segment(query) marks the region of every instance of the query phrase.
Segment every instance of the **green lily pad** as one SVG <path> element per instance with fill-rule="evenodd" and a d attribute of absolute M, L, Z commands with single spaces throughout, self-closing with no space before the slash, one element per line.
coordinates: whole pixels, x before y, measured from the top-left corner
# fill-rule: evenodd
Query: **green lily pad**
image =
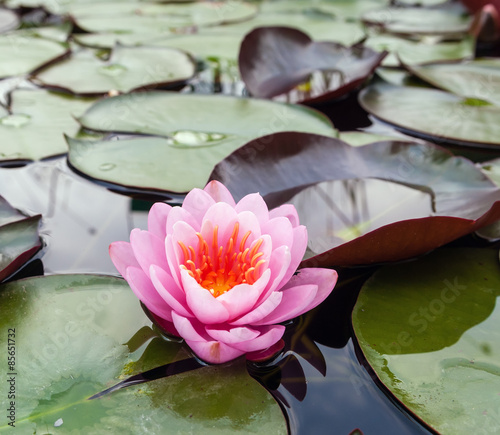
<path fill-rule="evenodd" d="M 398 140 L 400 141 L 405 140 L 398 136 L 392 136 L 381 134 L 376 134 L 367 132 L 355 131 L 343 131 L 345 132 L 340 132 L 338 138 L 352 146 L 363 146 L 372 143 L 382 141 Z M 409 138 L 408 141 L 412 141 Z"/>
<path fill-rule="evenodd" d="M 239 35 L 242 37 L 257 27 L 276 26 L 286 26 L 293 27 L 306 33 L 314 40 L 334 41 L 346 45 L 353 45 L 363 39 L 366 35 L 361 25 L 357 22 L 346 22 L 337 20 L 330 16 L 318 15 L 312 15 L 305 13 L 272 13 L 266 14 L 262 13 L 254 18 L 240 23 L 229 24 L 222 26 L 216 26 L 204 29 L 204 33 L 212 33 L 228 35 Z"/>
<path fill-rule="evenodd" d="M 496 185 L 500 187 L 500 158 L 499 158 L 485 162 L 481 164 L 481 168 L 482 172 L 490 178 Z"/>
<path fill-rule="evenodd" d="M 85 49 L 74 54 L 69 58 L 53 65 L 38 73 L 35 78 L 46 86 L 66 89 L 76 94 L 82 95 L 103 94 L 112 90 L 126 92 L 139 88 L 151 88 L 182 83 L 189 79 L 195 74 L 196 68 L 192 59 L 187 53 L 174 49 L 155 47 L 126 47 L 118 44 L 112 51 L 109 60 L 104 61 L 99 58 L 94 51 Z"/>
<path fill-rule="evenodd" d="M 50 428 L 53 433 L 78 433 L 107 434 L 113 432 L 140 434 L 161 433 L 197 433 L 224 434 L 260 432 L 286 434 L 286 423 L 277 402 L 246 372 L 245 362 L 240 360 L 222 366 L 206 367 L 123 389 L 92 401 L 87 398 L 118 382 L 123 377 L 186 357 L 185 349 L 178 344 L 151 337 L 150 328 L 151 323 L 142 311 L 138 300 L 123 279 L 106 276 L 88 275 L 55 275 L 13 282 L 0 287 L 0 322 L 5 332 L 0 340 L 2 347 L 13 346 L 16 358 L 9 363 L 10 383 L 3 382 L 0 405 L 7 410 L 14 405 L 16 430 L 20 433 L 44 433 Z M 3 418 L 0 433 L 10 433 L 9 419 Z M 15 394 L 15 398 L 8 398 L 8 392 Z"/>
<path fill-rule="evenodd" d="M 20 23 L 19 19 L 17 15 L 14 11 L 7 9 L 0 9 L 0 33 L 4 33 L 8 31 L 12 30 L 18 27 Z"/>
<path fill-rule="evenodd" d="M 67 52 L 67 48 L 62 44 L 56 41 L 35 36 L 31 33 L 23 30 L 6 34 L 0 35 L 0 78 L 31 73 L 49 61 L 63 55 Z"/>
<path fill-rule="evenodd" d="M 412 87 L 396 86 L 384 83 L 378 83 L 364 89 L 359 96 L 359 100 L 364 109 L 382 120 L 411 135 L 470 146 L 497 147 L 500 143 L 500 107 L 488 104 L 477 104 L 477 100 L 464 98 L 439 90 Z"/>
<path fill-rule="evenodd" d="M 377 51 L 387 50 L 390 54 L 382 61 L 382 65 L 388 67 L 400 66 L 400 58 L 403 63 L 411 65 L 448 60 L 457 60 L 474 57 L 475 43 L 472 37 L 467 37 L 459 41 L 438 42 L 421 40 L 415 41 L 386 34 L 372 36 L 367 39 L 365 45 Z"/>
<path fill-rule="evenodd" d="M 0 161 L 6 162 L 22 160 L 37 160 L 66 153 L 67 147 L 62 133 L 77 134 L 79 127 L 73 116 L 79 116 L 94 100 L 75 98 L 42 90 L 16 90 L 11 95 L 11 113 L 6 112 L 0 113 L 0 135 L 3 139 L 0 143 Z"/>
<path fill-rule="evenodd" d="M 437 87 L 450 92 L 454 94 L 465 98 L 478 100 L 476 105 L 487 105 L 488 102 L 500 107 L 500 60 L 494 59 L 480 59 L 461 63 L 440 64 L 420 66 L 408 66 L 409 70 L 420 78 Z"/>
<path fill-rule="evenodd" d="M 32 217 L 28 217 L 11 207 L 5 199 L 0 196 L 0 281 L 2 281 L 15 272 L 40 249 L 42 245 L 39 235 L 38 229 L 41 216 L 37 215 Z"/>
<path fill-rule="evenodd" d="M 465 8 L 459 5 L 453 5 L 447 7 L 431 9 L 416 7 L 409 7 L 399 8 L 391 7 L 372 11 L 365 13 L 362 17 L 363 22 L 368 25 L 379 27 L 390 33 L 409 35 L 423 34 L 444 35 L 448 37 L 457 36 L 462 36 L 467 32 L 471 22 L 471 18 L 466 12 Z"/>
<path fill-rule="evenodd" d="M 327 118 L 318 112 L 304 107 L 270 102 L 265 100 L 239 98 L 226 96 L 183 94 L 164 92 L 144 92 L 100 100 L 78 119 L 84 127 L 92 130 L 150 134 L 164 137 L 145 137 L 109 142 L 89 142 L 67 138 L 70 147 L 69 162 L 74 168 L 94 178 L 125 186 L 179 192 L 185 192 L 195 187 L 203 187 L 215 165 L 232 152 L 250 140 L 268 133 L 291 130 L 298 131 L 317 131 L 324 135 L 335 136 L 336 132 Z M 260 145 L 265 148 L 267 142 Z"/>
<path fill-rule="evenodd" d="M 373 275 L 362 288 L 352 315 L 354 331 L 365 357 L 383 384 L 408 408 L 438 432 L 444 434 L 463 434 L 476 433 L 479 427 L 487 433 L 493 433 L 498 427 L 498 410 L 500 406 L 500 333 L 498 327 L 500 312 L 498 301 L 500 294 L 500 270 L 497 251 L 463 248 L 438 251 L 415 262 L 384 267 Z"/>
<path fill-rule="evenodd" d="M 257 13 L 256 5 L 235 0 L 230 2 L 205 2 L 201 1 L 176 4 L 171 3 L 159 4 L 142 2 L 128 3 L 105 2 L 88 9 L 86 5 L 70 8 L 70 12 L 79 27 L 90 32 L 149 33 L 169 33 L 174 29 L 196 26 L 213 26 L 224 23 L 239 22 L 250 18 Z"/>

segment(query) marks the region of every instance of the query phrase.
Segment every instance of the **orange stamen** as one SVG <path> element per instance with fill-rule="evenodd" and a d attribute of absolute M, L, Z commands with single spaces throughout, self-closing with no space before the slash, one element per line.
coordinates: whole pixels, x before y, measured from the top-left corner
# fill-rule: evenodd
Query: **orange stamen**
<path fill-rule="evenodd" d="M 184 257 L 181 267 L 203 287 L 209 291 L 215 298 L 230 290 L 235 286 L 243 283 L 254 284 L 262 273 L 261 269 L 267 261 L 263 258 L 265 254 L 259 250 L 264 242 L 262 238 L 254 242 L 251 248 L 245 246 L 252 232 L 247 231 L 238 246 L 237 241 L 240 223 L 236 222 L 225 247 L 220 245 L 218 239 L 218 226 L 214 226 L 212 240 L 205 240 L 201 233 L 196 233 L 198 240 L 197 250 L 193 245 L 188 247 L 182 242 L 178 242 Z"/>

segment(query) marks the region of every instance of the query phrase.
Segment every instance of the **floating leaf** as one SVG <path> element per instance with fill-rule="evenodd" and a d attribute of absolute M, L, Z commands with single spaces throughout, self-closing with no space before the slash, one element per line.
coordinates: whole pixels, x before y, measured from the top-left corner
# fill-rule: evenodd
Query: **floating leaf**
<path fill-rule="evenodd" d="M 5 199 L 0 196 L 0 281 L 2 281 L 12 274 L 28 261 L 41 247 L 41 242 L 38 231 L 38 228 L 41 216 L 27 217 L 11 207 Z"/>
<path fill-rule="evenodd" d="M 60 57 L 67 52 L 67 48 L 60 43 L 53 40 L 38 37 L 27 31 L 19 31 L 6 34 L 0 36 L 0 78 L 30 73 L 54 58 Z"/>
<path fill-rule="evenodd" d="M 242 78 L 251 94 L 257 97 L 270 98 L 287 92 L 309 80 L 314 71 L 325 71 L 333 72 L 339 76 L 338 84 L 332 88 L 328 86 L 316 95 L 313 94 L 302 100 L 311 103 L 337 98 L 356 88 L 369 76 L 384 57 L 386 53 L 378 53 L 362 46 L 345 47 L 339 44 L 330 42 L 313 42 L 308 35 L 296 29 L 288 27 L 263 27 L 254 30 L 248 34 L 242 42 L 239 57 L 239 64 Z"/>
<path fill-rule="evenodd" d="M 13 332 L 16 349 L 16 358 L 11 372 L 15 372 L 15 428 L 20 432 L 45 431 L 56 423 L 64 433 L 77 432 L 107 434 L 110 430 L 138 434 L 165 433 L 165 428 L 172 433 L 198 433 L 223 434 L 259 432 L 286 434 L 286 423 L 278 405 L 266 391 L 247 374 L 244 361 L 239 360 L 222 366 L 205 367 L 195 371 L 160 379 L 138 386 L 131 386 L 96 400 L 86 400 L 92 395 L 115 383 L 121 378 L 149 369 L 163 359 L 162 364 L 185 358 L 187 354 L 178 343 L 168 342 L 141 332 L 152 325 L 142 311 L 136 297 L 122 279 L 93 275 L 55 275 L 46 277 L 27 279 L 3 285 L 0 290 L 0 322 L 5 333 L 0 342 L 7 349 L 8 332 Z M 10 406 L 7 392 L 4 388 L 0 404 L 7 410 Z M 0 432 L 8 433 L 12 429 L 4 418 Z M 137 337 L 140 347 L 131 345 Z"/>
<path fill-rule="evenodd" d="M 181 4 L 160 4 L 141 2 L 122 3 L 110 2 L 101 3 L 94 8 L 90 8 L 86 5 L 81 5 L 77 8 L 73 7 L 71 12 L 78 26 L 86 31 L 93 32 L 135 33 L 152 34 L 167 34 L 176 29 L 195 26 L 214 26 L 218 24 L 236 22 L 251 18 L 257 11 L 256 5 L 235 0 L 230 2 L 188 2 Z"/>
<path fill-rule="evenodd" d="M 283 104 L 262 100 L 231 97 L 184 94 L 165 92 L 147 92 L 136 94 L 131 94 L 100 100 L 78 119 L 88 129 L 169 136 L 166 138 L 139 138 L 109 142 L 90 142 L 68 139 L 71 150 L 69 160 L 73 167 L 95 178 L 117 184 L 149 189 L 158 189 L 177 192 L 185 192 L 195 187 L 203 187 L 215 165 L 233 151 L 254 138 L 270 132 L 290 130 L 316 132 L 332 136 L 337 133 L 327 118 L 316 111 L 300 106 Z M 266 142 L 262 142 L 261 147 L 266 148 Z"/>
<path fill-rule="evenodd" d="M 409 409 L 441 434 L 462 434 L 475 433 L 479 427 L 487 433 L 493 433 L 498 426 L 498 411 L 500 407 L 500 367 L 498 363 L 500 352 L 500 334 L 498 328 L 500 313 L 498 301 L 500 284 L 500 271 L 497 252 L 493 250 L 465 249 L 440 250 L 415 262 L 384 267 L 373 275 L 362 289 L 352 315 L 355 335 L 368 362 L 384 385 Z"/>
<path fill-rule="evenodd" d="M 343 132 L 339 132 L 338 138 L 352 146 L 361 146 L 376 142 L 385 141 L 395 140 L 404 141 L 405 139 L 404 137 L 398 137 L 380 134 L 376 134 L 367 132 L 355 131 L 347 131 Z M 412 139 L 407 139 L 410 143 L 411 140 Z"/>
<path fill-rule="evenodd" d="M 500 190 L 471 162 L 463 158 L 453 156 L 443 149 L 428 143 L 422 144 L 393 141 L 378 142 L 359 147 L 352 147 L 336 139 L 301 133 L 277 133 L 266 138 L 269 143 L 264 150 L 258 148 L 258 140 L 249 143 L 233 153 L 216 166 L 210 179 L 217 179 L 225 184 L 237 199 L 248 193 L 257 191 L 264 195 L 269 206 L 274 207 L 291 199 L 294 195 L 308 187 L 327 180 L 349 180 L 363 178 L 376 178 L 406 185 L 428 193 L 432 196 L 432 215 L 424 218 L 420 213 L 413 218 L 385 225 L 340 245 L 334 240 L 330 249 L 322 245 L 324 252 L 301 263 L 305 267 L 318 267 L 363 264 L 392 261 L 415 257 L 491 223 L 500 218 Z M 363 228 L 371 228 L 374 216 L 370 216 L 357 230 L 360 235 Z M 336 204 L 340 210 L 346 210 L 349 204 Z M 330 200 L 323 207 L 329 206 Z"/>
<path fill-rule="evenodd" d="M 204 33 L 222 34 L 228 37 L 233 37 L 237 35 L 242 39 L 249 32 L 259 27 L 270 26 L 282 26 L 293 27 L 306 33 L 314 40 L 325 40 L 334 41 L 346 45 L 351 45 L 359 42 L 366 36 L 364 31 L 358 22 L 346 22 L 332 18 L 332 16 L 303 13 L 262 13 L 254 18 L 240 23 L 235 23 L 222 26 L 217 26 L 204 29 Z M 266 4 L 280 4 L 277 2 L 271 2 Z"/>
<path fill-rule="evenodd" d="M 448 37 L 457 36 L 461 38 L 467 31 L 471 22 L 471 17 L 467 15 L 465 9 L 459 5 L 453 5 L 440 8 L 431 8 L 409 7 L 399 8 L 391 7 L 368 12 L 363 15 L 362 19 L 365 24 L 379 27 L 388 32 L 398 34 L 410 35 L 421 34 L 444 35 Z"/>
<path fill-rule="evenodd" d="M 76 94 L 82 95 L 91 94 L 102 94 L 114 90 L 124 92 L 128 92 L 138 88 L 149 88 L 178 85 L 191 78 L 195 72 L 194 62 L 188 54 L 175 49 L 150 47 L 128 47 L 117 45 L 112 52 L 108 61 L 103 61 L 91 50 L 83 50 L 74 54 L 69 58 L 45 69 L 36 75 L 36 80 L 49 87 L 66 89 Z"/>
<path fill-rule="evenodd" d="M 7 9 L 0 9 L 0 33 L 4 33 L 8 31 L 12 30 L 18 27 L 20 23 L 18 16 L 15 12 Z"/>
<path fill-rule="evenodd" d="M 436 141 L 445 141 L 462 145 L 496 148 L 500 143 L 500 107 L 488 104 L 481 103 L 481 100 L 463 98 L 443 91 L 418 87 L 406 87 L 377 83 L 366 88 L 359 94 L 359 100 L 363 108 L 372 114 L 406 133 L 419 137 L 430 138 Z"/>
<path fill-rule="evenodd" d="M 472 105 L 472 100 L 477 100 L 476 106 L 488 106 L 488 102 L 500 107 L 500 60 L 494 59 L 480 59 L 472 61 L 459 63 L 451 63 L 420 66 L 406 66 L 411 72 L 432 85 L 462 97 L 469 99 Z"/>
<path fill-rule="evenodd" d="M 400 66 L 400 58 L 403 63 L 411 65 L 447 60 L 458 60 L 466 58 L 474 58 L 475 42 L 473 38 L 467 37 L 459 41 L 449 41 L 441 42 L 420 40 L 420 42 L 386 34 L 370 36 L 364 44 L 376 51 L 381 51 L 385 50 L 390 52 L 388 56 L 382 61 L 382 66 Z"/>
<path fill-rule="evenodd" d="M 92 100 L 74 98 L 63 95 L 42 90 L 22 90 L 18 89 L 11 94 L 11 113 L 0 113 L 0 134 L 2 138 L 0 145 L 0 161 L 9 162 L 23 160 L 37 160 L 52 156 L 63 154 L 67 151 L 67 146 L 64 140 L 63 133 L 74 134 L 78 131 L 79 127 L 73 116 L 77 116 L 90 106 Z"/>

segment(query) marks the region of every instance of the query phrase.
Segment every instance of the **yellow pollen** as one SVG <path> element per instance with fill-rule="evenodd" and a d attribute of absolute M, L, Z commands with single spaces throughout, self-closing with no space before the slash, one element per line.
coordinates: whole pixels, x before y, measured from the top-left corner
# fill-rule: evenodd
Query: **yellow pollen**
<path fill-rule="evenodd" d="M 196 233 L 198 240 L 198 247 L 186 246 L 182 241 L 178 242 L 184 257 L 181 265 L 200 285 L 206 289 L 215 297 L 222 295 L 237 285 L 242 283 L 253 284 L 260 277 L 262 268 L 266 261 L 263 257 L 264 253 L 260 251 L 264 239 L 258 239 L 251 248 L 246 246 L 251 232 L 247 231 L 243 236 L 239 244 L 237 242 L 239 231 L 239 223 L 236 221 L 231 235 L 225 246 L 219 245 L 218 236 L 218 226 L 214 227 L 212 240 L 207 242 L 200 233 Z"/>

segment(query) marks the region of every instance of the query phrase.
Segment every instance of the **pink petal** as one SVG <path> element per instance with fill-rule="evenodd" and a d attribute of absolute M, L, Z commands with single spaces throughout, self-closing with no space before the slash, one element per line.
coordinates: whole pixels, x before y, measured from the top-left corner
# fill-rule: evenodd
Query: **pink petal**
<path fill-rule="evenodd" d="M 148 216 L 148 231 L 163 240 L 166 235 L 166 223 L 168 215 L 172 208 L 170 205 L 160 202 L 156 202 L 150 209 Z"/>
<path fill-rule="evenodd" d="M 188 224 L 182 221 L 179 221 L 174 224 L 172 234 L 167 235 L 165 242 L 165 247 L 168 265 L 169 267 L 170 273 L 179 287 L 183 288 L 180 275 L 180 265 L 185 263 L 185 255 L 179 243 L 181 241 L 188 250 L 191 245 L 197 253 L 199 244 L 199 240 L 194 229 Z"/>
<path fill-rule="evenodd" d="M 134 254 L 130 243 L 122 241 L 118 241 L 110 244 L 109 249 L 109 254 L 112 261 L 119 273 L 125 278 L 127 267 L 131 266 L 136 267 L 140 267 L 140 266 Z"/>
<path fill-rule="evenodd" d="M 244 352 L 235 349 L 223 343 L 214 340 L 208 335 L 203 326 L 195 319 L 188 319 L 178 315 L 174 311 L 172 314 L 174 325 L 181 337 L 183 337 L 188 345 L 198 357 L 207 362 L 217 364 L 229 361 L 242 355 Z"/>
<path fill-rule="evenodd" d="M 173 323 L 179 334 L 183 338 L 192 342 L 203 341 L 208 341 L 212 339 L 206 332 L 203 324 L 193 318 L 187 318 L 173 311 L 172 316 Z"/>
<path fill-rule="evenodd" d="M 271 293 L 279 289 L 285 275 L 289 271 L 291 259 L 290 249 L 286 246 L 281 246 L 275 250 L 271 253 L 271 257 L 269 261 L 268 268 L 272 272 L 270 284 L 266 290 L 262 294 L 257 303 L 259 304 L 266 300 Z"/>
<path fill-rule="evenodd" d="M 245 353 L 218 341 L 196 342 L 191 342 L 186 339 L 186 343 L 199 358 L 211 364 L 221 364 L 232 360 L 244 354 Z"/>
<path fill-rule="evenodd" d="M 298 275 L 293 276 L 289 282 L 282 288 L 283 298 L 279 306 L 270 314 L 265 318 L 259 321 L 255 324 L 267 324 L 278 323 L 298 316 L 314 308 L 326 299 L 333 289 L 336 283 L 338 276 L 336 271 L 330 269 L 312 268 L 300 269 Z M 312 299 L 302 292 L 310 291 L 310 286 L 316 286 L 317 290 L 314 292 Z"/>
<path fill-rule="evenodd" d="M 261 195 L 257 193 L 253 193 L 245 196 L 238 202 L 235 208 L 238 213 L 240 213 L 244 211 L 248 211 L 256 215 L 260 225 L 262 225 L 269 220 L 269 213 L 267 205 Z"/>
<path fill-rule="evenodd" d="M 314 284 L 308 284 L 304 285 L 301 285 L 282 291 L 283 295 L 281 303 L 267 316 L 260 320 L 253 323 L 255 325 L 269 325 L 279 323 L 296 317 L 306 311 L 308 311 L 304 308 L 310 306 L 314 300 L 318 289 L 318 286 Z"/>
<path fill-rule="evenodd" d="M 180 335 L 171 321 L 168 321 L 158 316 L 151 312 L 148 314 L 154 319 L 152 319 L 154 323 L 168 335 L 177 336 L 175 337 L 180 337 Z"/>
<path fill-rule="evenodd" d="M 269 359 L 274 356 L 283 349 L 285 344 L 284 340 L 280 339 L 280 340 L 270 347 L 264 350 L 253 352 L 246 353 L 246 357 L 248 361 L 262 362 Z"/>
<path fill-rule="evenodd" d="M 292 204 L 285 204 L 280 206 L 269 211 L 269 218 L 272 219 L 278 217 L 286 217 L 291 223 L 294 228 L 299 225 L 299 219 L 298 214 L 295 208 Z"/>
<path fill-rule="evenodd" d="M 260 335 L 260 331 L 258 330 L 247 327 L 237 327 L 228 329 L 223 327 L 205 327 L 206 331 L 214 340 L 223 342 L 228 345 L 232 346 L 237 343 L 256 339 Z"/>
<path fill-rule="evenodd" d="M 147 231 L 143 231 L 137 228 L 130 233 L 131 245 L 135 256 L 141 267 L 148 277 L 151 264 L 155 264 L 165 269 L 168 269 L 168 265 L 165 250 L 164 241 L 151 233 Z"/>
<path fill-rule="evenodd" d="M 256 303 L 269 281 L 271 274 L 270 270 L 265 270 L 259 279 L 253 284 L 241 284 L 237 285 L 227 292 L 218 297 L 217 300 L 226 308 L 229 313 L 228 321 L 236 318 L 248 312 Z"/>
<path fill-rule="evenodd" d="M 181 270 L 181 275 L 182 285 L 186 294 L 187 305 L 199 321 L 204 324 L 213 324 L 226 322 L 229 318 L 229 313 L 226 307 L 206 289 L 200 286 L 196 280 L 188 274 L 188 270 Z"/>
<path fill-rule="evenodd" d="M 135 267 L 128 267 L 126 271 L 126 279 L 131 288 L 136 295 L 146 306 L 149 310 L 158 316 L 169 321 L 172 321 L 172 309 L 159 295 L 151 282 L 142 269 Z"/>
<path fill-rule="evenodd" d="M 210 207 L 205 214 L 203 218 L 203 223 L 201 229 L 201 235 L 209 245 L 209 247 L 212 247 L 212 241 L 214 237 L 214 229 L 216 225 L 218 227 L 217 236 L 217 246 L 223 246 L 225 247 L 234 229 L 237 218 L 237 214 L 233 207 L 226 203 L 219 202 Z"/>
<path fill-rule="evenodd" d="M 198 224 L 200 227 L 202 222 L 203 217 L 211 205 L 215 204 L 215 200 L 208 193 L 203 190 L 195 188 L 188 193 L 185 198 L 183 202 L 182 208 L 186 210 L 191 214 Z"/>
<path fill-rule="evenodd" d="M 293 245 L 294 239 L 294 234 L 292 225 L 288 219 L 284 217 L 278 217 L 273 219 L 272 219 L 262 225 L 261 230 L 263 234 L 268 234 L 272 237 L 273 245 L 274 249 L 275 249 L 281 246 L 288 246 L 290 249 Z"/>
<path fill-rule="evenodd" d="M 261 234 L 260 224 L 255 214 L 251 212 L 247 211 L 243 211 L 237 215 L 237 219 L 239 223 L 239 229 L 238 244 L 240 244 L 242 239 L 247 232 L 250 231 L 250 236 L 249 236 L 245 245 L 247 247 L 255 240 L 259 238 Z"/>
<path fill-rule="evenodd" d="M 229 344 L 234 348 L 244 352 L 254 352 L 269 348 L 281 339 L 285 331 L 285 326 L 281 325 L 274 325 L 254 329 L 259 330 L 260 334 L 258 337 L 244 341 Z"/>
<path fill-rule="evenodd" d="M 233 321 L 229 322 L 232 325 L 237 326 L 246 325 L 250 325 L 262 319 L 272 312 L 279 304 L 282 300 L 283 294 L 282 292 L 272 292 L 266 300 L 243 316 Z"/>
<path fill-rule="evenodd" d="M 180 221 L 184 222 L 191 226 L 194 230 L 199 231 L 200 226 L 196 220 L 188 211 L 181 207 L 173 207 L 168 216 L 166 223 L 166 230 L 167 234 L 171 234 L 173 232 L 173 228 L 176 223 Z"/>
<path fill-rule="evenodd" d="M 184 291 L 180 289 L 173 278 L 161 268 L 155 265 L 151 266 L 150 274 L 151 280 L 158 293 L 173 310 L 183 316 L 194 317 L 191 311 L 187 309 L 186 299 Z"/>
<path fill-rule="evenodd" d="M 293 229 L 293 233 L 294 239 L 293 244 L 291 247 L 291 260 L 288 268 L 277 288 L 283 287 L 292 277 L 296 271 L 299 265 L 303 258 L 307 245 L 307 230 L 305 226 L 299 226 Z"/>
<path fill-rule="evenodd" d="M 203 190 L 209 194 L 216 202 L 223 202 L 227 203 L 233 207 L 236 205 L 232 195 L 226 187 L 218 181 L 214 180 L 209 182 Z"/>

